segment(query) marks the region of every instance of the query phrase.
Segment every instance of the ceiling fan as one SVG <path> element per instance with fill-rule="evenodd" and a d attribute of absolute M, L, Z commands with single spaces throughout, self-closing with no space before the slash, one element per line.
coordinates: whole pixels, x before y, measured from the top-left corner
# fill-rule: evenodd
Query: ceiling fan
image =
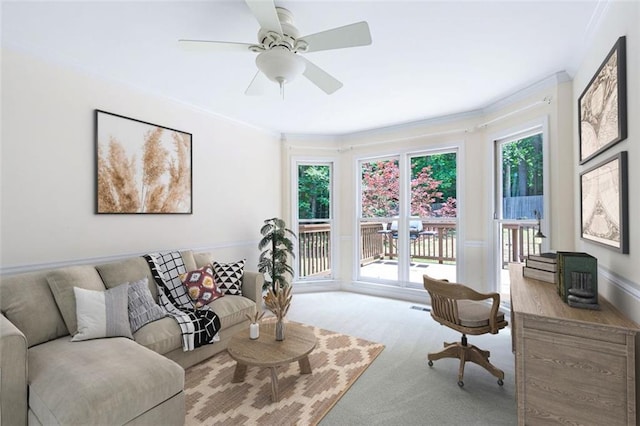
<path fill-rule="evenodd" d="M 273 0 L 245 0 L 260 26 L 257 44 L 234 42 L 180 39 L 181 46 L 190 49 L 202 49 L 247 51 L 258 53 L 256 60 L 258 71 L 244 93 L 248 95 L 260 94 L 264 85 L 265 77 L 279 84 L 281 96 L 284 96 L 284 85 L 292 81 L 301 74 L 327 94 L 332 94 L 343 86 L 341 82 L 311 62 L 300 54 L 319 51 L 369 45 L 372 43 L 368 23 L 363 21 L 301 37 L 293 22 L 293 15 L 289 10 L 275 6 Z"/>

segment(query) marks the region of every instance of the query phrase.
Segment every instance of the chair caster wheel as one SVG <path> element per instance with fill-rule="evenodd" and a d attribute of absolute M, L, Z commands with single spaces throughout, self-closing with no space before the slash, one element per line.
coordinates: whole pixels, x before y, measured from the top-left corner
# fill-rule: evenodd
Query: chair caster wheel
<path fill-rule="evenodd" d="M 502 379 L 498 379 L 497 383 L 498 383 L 499 386 L 503 386 L 504 383 Z"/>
<path fill-rule="evenodd" d="M 431 368 L 433 365 L 433 361 L 429 360 L 428 363 L 428 364 Z"/>
<path fill-rule="evenodd" d="M 459 387 L 463 387 L 464 386 L 464 382 L 461 380 L 462 381 L 458 381 L 457 383 Z"/>

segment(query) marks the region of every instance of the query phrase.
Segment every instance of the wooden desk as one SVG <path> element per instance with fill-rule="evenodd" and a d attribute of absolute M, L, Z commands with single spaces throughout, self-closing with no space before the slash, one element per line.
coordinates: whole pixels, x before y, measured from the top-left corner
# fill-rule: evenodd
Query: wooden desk
<path fill-rule="evenodd" d="M 636 425 L 635 341 L 639 326 L 628 319 L 600 296 L 599 301 L 601 309 L 597 311 L 573 308 L 561 301 L 554 284 L 523 277 L 521 264 L 510 264 L 512 326 L 513 346 L 516 358 L 516 386 L 518 421 L 519 425 L 551 424 L 555 423 L 593 425 Z"/>

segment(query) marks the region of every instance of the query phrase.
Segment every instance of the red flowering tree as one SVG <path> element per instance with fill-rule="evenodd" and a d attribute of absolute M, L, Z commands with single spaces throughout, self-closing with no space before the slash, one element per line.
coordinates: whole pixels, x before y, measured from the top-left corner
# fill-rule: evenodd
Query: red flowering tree
<path fill-rule="evenodd" d="M 428 166 L 421 169 L 411 180 L 411 215 L 423 217 L 433 216 L 432 205 L 436 200 L 442 196 L 442 193 L 438 190 L 439 186 L 442 182 L 432 178 L 431 173 L 431 167 Z"/>
<path fill-rule="evenodd" d="M 441 208 L 435 211 L 435 214 L 440 217 L 457 217 L 457 201 L 455 198 L 449 197 L 445 203 L 441 207 Z"/>
<path fill-rule="evenodd" d="M 399 215 L 399 172 L 397 160 L 384 160 L 386 161 L 369 162 L 364 164 L 362 170 L 362 201 L 363 217 L 390 217 Z"/>
<path fill-rule="evenodd" d="M 399 215 L 399 168 L 397 160 L 382 160 L 380 161 L 364 163 L 362 169 L 362 203 L 363 217 L 391 217 Z M 411 215 L 424 217 L 435 216 L 455 216 L 456 203 L 454 198 L 449 198 L 443 207 L 444 211 L 440 210 L 432 211 L 432 204 L 443 195 L 438 189 L 442 181 L 435 180 L 431 175 L 431 167 L 427 166 L 418 171 L 414 171 L 414 176 L 411 180 Z"/>

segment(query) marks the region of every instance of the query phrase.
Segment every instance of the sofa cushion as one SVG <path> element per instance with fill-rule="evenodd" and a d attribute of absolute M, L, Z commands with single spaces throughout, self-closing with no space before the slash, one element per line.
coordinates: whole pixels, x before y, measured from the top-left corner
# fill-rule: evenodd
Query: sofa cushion
<path fill-rule="evenodd" d="M 159 320 L 146 324 L 134 333 L 133 332 L 134 339 L 137 343 L 151 350 L 160 354 L 165 354 L 169 352 L 182 347 L 182 337 L 180 328 L 174 318 L 170 317 L 166 317 Z"/>
<path fill-rule="evenodd" d="M 88 290 L 74 287 L 74 293 L 76 302 L 77 332 L 71 340 L 78 341 L 109 337 L 126 337 L 132 339 L 128 313 L 128 284 L 103 291 Z"/>
<path fill-rule="evenodd" d="M 180 251 L 181 256 L 184 262 L 185 267 L 188 271 L 197 269 L 198 267 L 195 260 L 194 256 L 193 251 L 189 250 L 182 250 L 184 251 Z"/>
<path fill-rule="evenodd" d="M 156 303 L 158 299 L 158 290 L 153 276 L 146 260 L 143 256 L 136 256 L 118 261 L 102 264 L 95 266 L 104 283 L 107 288 L 111 288 L 127 282 L 133 282 L 138 281 L 144 277 L 147 277 L 150 291 Z M 197 268 L 192 250 L 185 250 L 180 252 L 187 270 L 192 270 Z"/>
<path fill-rule="evenodd" d="M 41 424 L 63 424 L 122 425 L 180 393 L 184 386 L 184 370 L 176 363 L 126 338 L 98 339 L 74 343 L 65 337 L 31 348 L 29 352 L 29 406 Z"/>
<path fill-rule="evenodd" d="M 180 277 L 187 290 L 190 297 L 195 303 L 195 307 L 199 308 L 216 299 L 224 295 L 218 290 L 215 280 L 212 266 L 210 264 L 203 267 L 188 272 Z"/>
<path fill-rule="evenodd" d="M 0 276 L 0 311 L 25 335 L 29 347 L 55 339 L 69 334 L 67 328 L 58 308 L 46 278 L 50 271 L 37 271 L 9 276 Z"/>
<path fill-rule="evenodd" d="M 222 263 L 215 261 L 211 262 L 215 273 L 216 282 L 220 290 L 226 295 L 235 295 L 242 296 L 242 279 L 244 271 L 245 259 L 231 263 Z"/>
<path fill-rule="evenodd" d="M 136 342 L 160 354 L 164 354 L 177 349 L 182 348 L 182 341 L 180 329 L 176 322 L 173 318 L 167 317 L 160 320 L 149 323 L 144 326 L 137 331 L 133 335 Z M 221 324 L 221 331 L 241 322 L 247 320 L 245 315 L 254 316 L 256 309 L 256 302 L 242 296 L 225 296 L 215 300 L 208 305 L 219 317 Z"/>
<path fill-rule="evenodd" d="M 165 312 L 154 300 L 149 289 L 147 276 L 144 279 L 128 284 L 128 310 L 131 332 L 135 332 L 147 323 L 160 319 L 166 316 Z"/>
<path fill-rule="evenodd" d="M 215 259 L 213 252 L 196 252 L 198 253 L 193 253 L 195 264 L 196 262 L 196 267 L 199 268 L 212 263 Z"/>
<path fill-rule="evenodd" d="M 157 301 L 157 288 L 153 277 L 145 259 L 141 256 L 137 256 L 119 261 L 99 265 L 95 266 L 104 283 L 107 288 L 112 288 L 127 282 L 132 283 L 140 280 L 145 277 L 148 279 L 149 289 L 155 301 Z"/>
<path fill-rule="evenodd" d="M 247 320 L 246 315 L 253 317 L 256 311 L 256 303 L 250 299 L 240 296 L 225 295 L 224 297 L 215 300 L 207 305 L 219 316 L 221 323 L 221 330 L 242 322 Z"/>
<path fill-rule="evenodd" d="M 68 330 L 69 334 L 75 334 L 77 330 L 76 309 L 75 295 L 73 289 L 75 287 L 91 290 L 104 291 L 105 287 L 96 269 L 92 266 L 87 265 L 85 266 L 74 266 L 51 271 L 47 276 L 47 280 L 61 314 Z"/>

